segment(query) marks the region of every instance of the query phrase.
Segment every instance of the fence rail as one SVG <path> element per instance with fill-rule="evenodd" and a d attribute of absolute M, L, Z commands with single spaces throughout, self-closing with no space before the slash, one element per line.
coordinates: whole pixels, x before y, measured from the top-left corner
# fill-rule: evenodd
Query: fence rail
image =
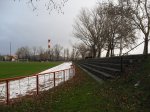
<path fill-rule="evenodd" d="M 59 85 L 60 84 L 68 80 L 74 76 L 75 74 L 75 68 L 73 65 L 68 68 L 63 70 L 52 72 L 45 73 L 32 75 L 33 76 L 21 77 L 5 79 L 0 80 L 0 103 L 6 103 L 8 104 L 15 99 L 17 99 L 23 96 L 28 95 L 39 94 L 39 92 L 44 91 Z"/>

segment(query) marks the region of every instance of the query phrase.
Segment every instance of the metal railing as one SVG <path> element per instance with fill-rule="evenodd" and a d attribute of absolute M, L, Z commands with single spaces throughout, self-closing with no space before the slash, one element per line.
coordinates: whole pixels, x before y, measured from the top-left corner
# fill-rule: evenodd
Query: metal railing
<path fill-rule="evenodd" d="M 9 104 L 10 102 L 14 100 L 22 97 L 23 96 L 36 94 L 37 96 L 39 93 L 39 92 L 51 89 L 52 88 L 59 85 L 73 77 L 75 74 L 75 67 L 72 65 L 70 68 L 58 71 L 46 73 L 41 74 L 37 74 L 30 76 L 24 77 L 20 77 L 5 79 L 1 79 L 0 82 L 0 103 L 5 103 Z"/>
<path fill-rule="evenodd" d="M 129 54 L 129 52 L 133 51 L 135 49 L 144 43 L 146 41 L 144 41 L 140 43 L 126 52 L 121 55 L 120 58 L 120 66 L 121 64 L 120 68 L 121 66 L 120 70 L 121 68 L 121 74 L 123 71 L 123 56 L 125 56 Z M 150 39 L 148 39 L 148 43 L 150 40 Z"/>

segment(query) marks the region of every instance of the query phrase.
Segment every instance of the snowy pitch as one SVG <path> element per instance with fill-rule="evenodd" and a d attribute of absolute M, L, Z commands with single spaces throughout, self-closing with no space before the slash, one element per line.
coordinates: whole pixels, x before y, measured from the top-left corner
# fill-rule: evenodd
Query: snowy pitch
<path fill-rule="evenodd" d="M 39 77 L 39 91 L 49 90 L 49 89 L 54 87 L 54 73 L 52 72 L 55 72 L 55 86 L 57 86 L 65 81 L 66 81 L 73 77 L 74 73 L 74 68 L 70 69 L 72 64 L 72 62 L 66 62 L 57 66 L 44 71 L 39 73 L 38 75 Z M 9 81 L 9 99 L 12 99 L 27 95 L 31 95 L 35 93 L 36 93 L 37 87 L 37 83 L 36 76 L 30 76 L 32 77 L 28 77 L 17 80 L 11 81 Z M 7 96 L 6 93 L 6 82 L 0 82 L 0 102 L 2 102 L 6 101 Z M 66 71 L 61 71 L 64 70 Z M 64 74 L 65 72 L 65 76 Z"/>

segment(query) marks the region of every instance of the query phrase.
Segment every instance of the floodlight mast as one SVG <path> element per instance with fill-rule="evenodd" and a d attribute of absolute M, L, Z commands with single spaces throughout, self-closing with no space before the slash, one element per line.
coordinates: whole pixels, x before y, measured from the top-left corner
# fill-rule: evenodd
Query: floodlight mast
<path fill-rule="evenodd" d="M 11 41 L 10 43 L 10 57 L 11 55 Z"/>
<path fill-rule="evenodd" d="M 48 49 L 50 49 L 50 39 L 48 39 Z"/>

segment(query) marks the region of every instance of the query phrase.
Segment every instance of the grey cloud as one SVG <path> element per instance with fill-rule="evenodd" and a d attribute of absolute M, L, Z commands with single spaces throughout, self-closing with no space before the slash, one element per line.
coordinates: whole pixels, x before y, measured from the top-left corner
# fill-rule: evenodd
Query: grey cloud
<path fill-rule="evenodd" d="M 83 7 L 88 7 L 90 8 L 94 6 L 97 0 L 71 0 L 67 3 L 63 9 L 64 13 L 64 15 L 58 13 L 54 11 L 49 15 L 48 13 L 43 6 L 40 6 L 40 4 L 36 4 L 42 9 L 35 10 L 37 11 L 32 11 L 32 8 L 27 5 L 26 2 L 20 1 L 22 2 L 13 2 L 13 0 L 1 0 L 0 3 L 0 19 L 1 17 L 0 24 L 0 54 L 8 54 L 9 52 L 9 44 L 11 41 L 12 45 L 12 52 L 15 53 L 15 52 L 18 47 L 25 46 L 33 47 L 34 46 L 41 46 L 45 48 L 47 48 L 47 40 L 50 38 L 53 46 L 55 44 L 60 44 L 64 47 L 69 47 L 72 45 L 69 43 L 73 43 L 75 40 L 71 34 L 72 32 L 72 26 L 75 18 L 79 12 L 82 6 Z"/>

